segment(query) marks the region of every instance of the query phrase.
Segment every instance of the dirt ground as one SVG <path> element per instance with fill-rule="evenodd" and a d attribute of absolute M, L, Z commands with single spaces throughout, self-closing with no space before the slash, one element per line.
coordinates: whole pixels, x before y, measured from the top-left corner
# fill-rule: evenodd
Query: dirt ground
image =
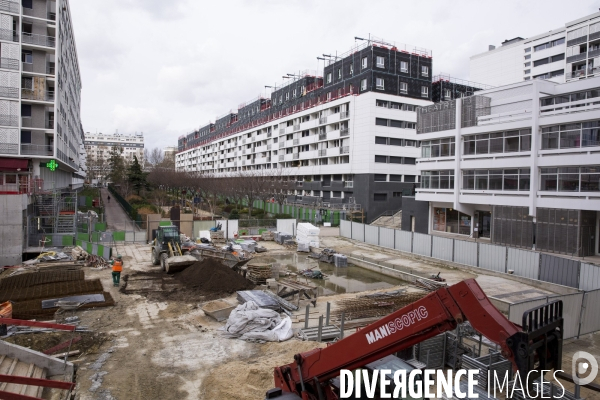
<path fill-rule="evenodd" d="M 86 279 L 100 278 L 105 290 L 110 292 L 116 303 L 116 307 L 100 308 L 77 311 L 81 323 L 106 340 L 98 344 L 96 351 L 83 353 L 75 362 L 78 366 L 76 396 L 77 400 L 148 399 L 174 400 L 197 399 L 261 399 L 272 384 L 273 367 L 292 362 L 294 354 L 321 346 L 315 342 L 302 342 L 295 339 L 282 343 L 258 344 L 220 337 L 219 329 L 224 325 L 206 316 L 200 307 L 208 299 L 204 296 L 177 295 L 177 290 L 173 291 L 174 278 L 164 276 L 158 267 L 150 265 L 150 247 L 143 245 L 118 246 L 117 251 L 125 257 L 124 275 L 129 275 L 125 288 L 121 290 L 112 286 L 110 269 L 99 271 L 86 269 Z M 588 335 L 580 340 L 564 342 L 564 370 L 570 370 L 570 355 L 579 348 L 599 355 L 600 335 Z M 311 319 L 324 312 L 326 302 L 348 297 L 356 294 L 346 293 L 319 299 L 316 308 L 311 310 Z M 372 249 L 360 247 L 334 237 L 327 237 L 322 241 L 353 251 L 373 252 Z M 457 278 L 473 277 L 471 273 L 459 270 L 449 270 Z M 480 275 L 482 286 L 494 287 L 494 281 Z M 283 251 L 280 246 L 267 242 L 271 253 Z M 237 303 L 234 294 L 225 299 L 233 304 Z M 137 286 L 131 286 L 137 275 Z M 165 298 L 164 291 L 173 293 Z M 591 399 L 590 393 L 582 392 Z"/>

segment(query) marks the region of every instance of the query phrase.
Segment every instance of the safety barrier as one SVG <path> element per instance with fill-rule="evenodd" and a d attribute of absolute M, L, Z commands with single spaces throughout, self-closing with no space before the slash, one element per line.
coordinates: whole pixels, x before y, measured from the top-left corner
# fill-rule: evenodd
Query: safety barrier
<path fill-rule="evenodd" d="M 340 224 L 340 236 L 383 247 L 473 267 L 477 267 L 488 270 L 585 290 L 591 290 L 600 289 L 600 266 L 573 259 L 532 251 L 486 243 L 462 240 L 387 228 L 342 220 Z"/>
<path fill-rule="evenodd" d="M 110 259 L 111 255 L 112 249 L 110 245 L 103 245 L 80 240 L 76 240 L 76 245 L 81 247 L 88 253 L 102 257 L 107 260 Z"/>

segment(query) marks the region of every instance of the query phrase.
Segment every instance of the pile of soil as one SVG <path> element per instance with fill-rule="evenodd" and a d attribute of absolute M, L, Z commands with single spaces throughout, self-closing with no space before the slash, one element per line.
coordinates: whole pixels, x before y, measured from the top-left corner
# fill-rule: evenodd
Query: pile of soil
<path fill-rule="evenodd" d="M 96 332 L 45 332 L 41 333 L 34 333 L 14 335 L 4 339 L 7 342 L 32 349 L 36 351 L 42 352 L 53 347 L 70 340 L 81 335 L 81 340 L 72 344 L 70 351 L 78 350 L 83 354 L 97 354 L 101 345 L 108 340 L 113 338 L 109 335 L 104 333 Z M 67 348 L 58 351 L 58 353 L 66 352 Z"/>
<path fill-rule="evenodd" d="M 254 284 L 230 268 L 213 259 L 208 258 L 197 262 L 176 275 L 175 278 L 181 282 L 186 287 L 195 289 L 206 294 L 229 294 L 241 290 L 248 290 L 253 288 Z"/>

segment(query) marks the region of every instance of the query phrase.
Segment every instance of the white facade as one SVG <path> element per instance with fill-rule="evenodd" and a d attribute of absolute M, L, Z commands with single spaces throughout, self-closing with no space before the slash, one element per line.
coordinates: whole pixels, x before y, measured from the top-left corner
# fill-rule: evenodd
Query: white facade
<path fill-rule="evenodd" d="M 76 189 L 83 184 L 84 164 L 82 158 L 83 132 L 80 119 L 80 104 L 81 82 L 68 0 L 35 0 L 28 3 L 5 1 L 0 4 L 0 50 L 2 57 L 0 68 L 0 158 L 7 160 L 28 160 L 28 167 L 20 168 L 16 171 L 0 170 L 0 193 L 26 193 L 32 190 L 34 178 L 36 189 Z"/>
<path fill-rule="evenodd" d="M 517 38 L 489 51 L 472 56 L 470 60 L 470 80 L 494 86 L 501 86 L 519 82 L 524 80 L 537 79 L 549 80 L 560 83 L 572 80 L 600 75 L 600 13 L 595 13 L 567 23 L 563 26 L 526 39 Z"/>
<path fill-rule="evenodd" d="M 110 158 L 111 151 L 115 148 L 121 151 L 122 157 L 129 162 L 133 162 L 133 157 L 136 156 L 139 162 L 143 167 L 144 159 L 144 138 L 143 134 L 126 135 L 117 133 L 113 134 L 93 133 L 85 132 L 85 149 L 90 161 L 97 165 L 102 162 L 106 163 Z"/>
<path fill-rule="evenodd" d="M 417 173 L 415 160 L 420 153 L 417 146 L 415 126 L 416 114 L 413 107 L 431 104 L 429 101 L 370 92 L 355 96 L 348 96 L 310 108 L 254 128 L 212 142 L 207 145 L 183 151 L 176 155 L 176 170 L 222 173 L 278 168 L 284 168 L 286 175 L 299 177 L 316 175 L 341 174 L 352 185 L 352 176 L 358 174 L 370 174 L 385 175 L 385 181 L 415 182 Z M 300 187 L 295 194 L 302 195 L 321 196 L 321 193 L 308 193 Z M 389 126 L 397 124 L 389 121 L 403 122 L 402 127 Z M 401 108 L 413 110 L 407 112 Z"/>
<path fill-rule="evenodd" d="M 585 211 L 585 216 L 595 215 L 591 230 L 577 240 L 593 241 L 593 253 L 599 253 L 598 232 L 600 211 L 600 77 L 559 84 L 543 80 L 531 80 L 477 92 L 477 96 L 433 106 L 455 114 L 456 123 L 447 122 L 442 128 L 426 128 L 427 133 L 419 133 L 422 155 L 417 161 L 417 168 L 421 175 L 421 188 L 417 189 L 416 199 L 430 202 L 430 216 L 429 231 L 468 235 L 481 235 L 483 221 L 477 215 L 486 215 L 486 225 L 490 224 L 494 206 L 525 207 L 522 216 L 540 224 L 540 215 L 547 210 L 566 210 Z M 440 210 L 449 210 L 460 218 L 459 228 L 446 227 L 446 216 L 440 217 Z M 419 118 L 427 112 L 439 112 L 431 109 L 419 110 Z"/>

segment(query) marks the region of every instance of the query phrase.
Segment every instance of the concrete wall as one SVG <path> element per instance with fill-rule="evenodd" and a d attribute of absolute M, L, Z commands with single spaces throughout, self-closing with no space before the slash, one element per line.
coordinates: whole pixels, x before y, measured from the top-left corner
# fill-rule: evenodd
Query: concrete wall
<path fill-rule="evenodd" d="M 20 264 L 22 260 L 23 240 L 23 211 L 26 207 L 27 195 L 0 195 L 0 221 L 3 221 L 0 225 L 0 266 L 8 266 Z"/>
<path fill-rule="evenodd" d="M 411 216 L 415 218 L 415 232 L 427 234 L 428 233 L 429 217 L 429 203 L 425 201 L 418 201 L 413 197 L 406 197 L 401 200 L 403 200 L 402 209 L 402 230 L 411 231 Z"/>

